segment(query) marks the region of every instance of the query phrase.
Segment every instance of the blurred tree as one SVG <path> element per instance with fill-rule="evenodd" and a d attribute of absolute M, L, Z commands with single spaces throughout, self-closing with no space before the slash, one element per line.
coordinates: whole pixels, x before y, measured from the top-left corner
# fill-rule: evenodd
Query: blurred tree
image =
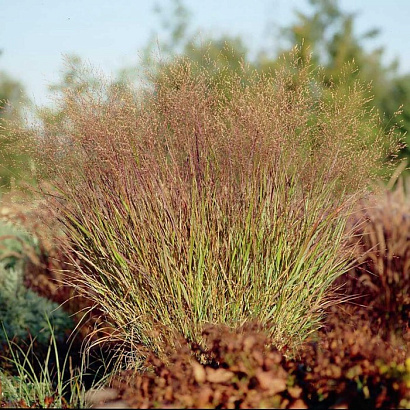
<path fill-rule="evenodd" d="M 45 127 L 50 128 L 50 125 L 54 125 L 64 120 L 66 116 L 66 107 L 64 104 L 64 99 L 60 97 L 68 90 L 81 94 L 88 86 L 92 79 L 91 70 L 85 70 L 83 60 L 77 55 L 72 54 L 64 56 L 64 63 L 62 73 L 59 81 L 47 87 L 52 94 L 52 99 L 56 104 L 48 106 L 35 107 L 36 114 L 43 123 Z M 50 130 L 45 130 L 46 132 Z"/>
<path fill-rule="evenodd" d="M 356 14 L 344 12 L 340 7 L 338 0 L 309 0 L 310 9 L 307 13 L 296 12 L 296 19 L 294 23 L 282 29 L 280 39 L 287 39 L 288 44 L 281 48 L 280 53 L 288 52 L 297 44 L 301 64 L 309 63 L 313 69 L 317 69 L 320 79 L 315 86 L 319 92 L 338 92 L 341 97 L 346 94 L 346 87 L 353 87 L 357 80 L 372 84 L 372 99 L 369 98 L 369 107 L 376 107 L 382 115 L 383 124 L 387 131 L 398 120 L 400 132 L 405 133 L 410 129 L 410 76 L 397 76 L 397 61 L 387 66 L 383 62 L 383 47 L 368 52 L 365 44 L 367 40 L 375 38 L 378 34 L 378 30 L 371 30 L 361 35 L 356 34 Z M 260 53 L 252 60 L 249 51 L 243 38 L 224 35 L 202 34 L 191 27 L 191 14 L 184 4 L 182 0 L 171 0 L 170 7 L 165 8 L 157 5 L 155 11 L 160 19 L 160 42 L 157 33 L 153 33 L 142 54 L 142 63 L 140 67 L 124 68 L 113 84 L 119 84 L 134 77 L 136 72 L 141 79 L 141 70 L 151 78 L 155 80 L 160 73 L 167 73 L 164 67 L 171 70 L 179 56 L 184 56 L 194 63 L 191 69 L 192 75 L 196 74 L 195 66 L 204 67 L 214 74 L 214 85 L 223 86 L 225 77 L 242 73 L 245 65 L 258 70 L 268 75 L 283 62 L 278 56 Z M 75 56 L 69 56 L 66 62 L 66 69 L 60 82 L 51 87 L 53 91 L 60 92 L 67 88 L 74 89 L 80 93 L 92 84 L 92 75 L 85 75 L 82 60 Z M 44 109 L 42 116 L 53 116 L 56 121 L 62 121 L 64 114 L 64 106 L 57 109 Z M 399 106 L 404 106 L 401 115 L 396 115 Z M 402 154 L 408 157 L 409 149 L 403 148 Z M 318 66 L 323 66 L 319 74 Z"/>
<path fill-rule="evenodd" d="M 9 132 L 8 125 L 10 122 L 17 123 L 21 123 L 22 121 L 24 107 L 28 104 L 28 100 L 24 91 L 22 84 L 14 79 L 5 72 L 0 70 L 0 190 L 8 190 L 13 184 L 23 180 L 27 180 L 31 172 L 32 163 L 30 159 L 24 152 L 18 139 Z"/>
<path fill-rule="evenodd" d="M 394 61 L 388 65 L 383 64 L 383 47 L 368 52 L 364 45 L 366 40 L 375 38 L 379 34 L 379 30 L 373 29 L 361 35 L 356 34 L 355 23 L 356 14 L 342 11 L 337 0 L 309 0 L 311 8 L 310 13 L 296 12 L 296 22 L 289 27 L 284 28 L 282 32 L 293 48 L 295 44 L 299 46 L 299 56 L 302 62 L 306 61 L 311 53 L 314 66 L 323 66 L 324 86 L 340 82 L 342 77 L 348 87 L 358 79 L 367 84 L 371 83 L 373 97 L 369 104 L 376 107 L 382 115 L 382 121 L 387 131 L 393 124 L 397 123 L 402 135 L 409 132 L 410 128 L 410 76 L 398 76 L 397 72 L 398 62 Z M 353 64 L 356 69 L 346 81 L 344 67 L 349 64 Z M 402 156 L 409 157 L 410 152 L 408 147 L 403 147 Z M 403 107 L 401 115 L 397 115 L 399 107 Z"/>
<path fill-rule="evenodd" d="M 151 78 L 156 76 L 160 71 L 165 72 L 164 67 L 173 65 L 179 57 L 183 56 L 193 63 L 205 68 L 214 74 L 215 83 L 219 83 L 224 76 L 240 72 L 244 63 L 249 63 L 248 50 L 242 38 L 226 35 L 217 37 L 191 29 L 191 13 L 185 6 L 182 0 L 172 0 L 169 9 L 156 5 L 154 9 L 161 22 L 161 40 L 158 39 L 158 33 L 153 33 L 150 40 L 142 52 L 142 65 Z M 132 70 L 123 70 L 123 74 L 130 74 Z M 194 65 L 191 74 L 196 74 Z"/>
<path fill-rule="evenodd" d="M 385 122 L 397 112 L 396 120 L 398 124 L 400 132 L 406 137 L 406 145 L 401 152 L 401 157 L 407 158 L 410 163 L 410 74 L 395 77 L 389 82 L 389 86 L 385 91 L 378 99 L 375 99 L 375 103 L 377 104 L 381 111 L 385 113 Z"/>
<path fill-rule="evenodd" d="M 154 12 L 158 15 L 161 20 L 161 26 L 163 31 L 167 37 L 160 45 L 161 53 L 169 57 L 179 53 L 183 51 L 189 38 L 189 29 L 191 14 L 189 10 L 185 6 L 182 0 L 172 0 L 170 10 L 166 10 L 157 3 L 154 8 Z M 150 53 L 158 35 L 152 33 L 151 39 L 146 48 L 146 52 Z"/>
<path fill-rule="evenodd" d="M 396 76 L 397 61 L 385 67 L 382 60 L 384 49 L 380 48 L 369 52 L 364 46 L 366 41 L 377 36 L 378 30 L 371 30 L 359 36 L 355 30 L 355 22 L 356 14 L 343 12 L 337 0 L 309 0 L 310 8 L 308 13 L 296 12 L 296 22 L 282 29 L 280 38 L 287 40 L 289 45 L 280 49 L 279 54 L 287 53 L 297 45 L 298 49 L 297 54 L 301 65 L 309 64 L 318 73 L 318 82 L 311 85 L 316 87 L 318 93 L 338 93 L 341 99 L 347 94 L 347 88 L 355 87 L 358 80 L 365 84 L 372 84 L 371 92 L 363 87 L 363 92 L 369 100 L 369 109 L 374 106 L 380 111 L 386 131 L 390 129 L 394 122 L 402 120 L 400 130 L 405 132 L 410 120 L 410 108 L 400 116 L 395 115 L 399 106 L 405 104 L 410 96 L 406 80 Z M 161 69 L 153 72 L 167 73 L 163 66 L 171 69 L 178 56 L 183 56 L 214 73 L 215 85 L 224 85 L 224 77 L 245 72 L 241 69 L 245 65 L 254 68 L 267 75 L 272 75 L 275 69 L 284 64 L 284 60 L 275 55 L 260 52 L 253 60 L 242 37 L 201 35 L 190 28 L 190 14 L 180 0 L 172 0 L 170 11 L 157 6 L 156 11 L 162 19 L 162 40 L 158 45 L 154 40 L 154 35 L 144 51 L 144 63 L 152 68 L 154 62 Z M 194 75 L 196 70 L 190 70 Z"/>

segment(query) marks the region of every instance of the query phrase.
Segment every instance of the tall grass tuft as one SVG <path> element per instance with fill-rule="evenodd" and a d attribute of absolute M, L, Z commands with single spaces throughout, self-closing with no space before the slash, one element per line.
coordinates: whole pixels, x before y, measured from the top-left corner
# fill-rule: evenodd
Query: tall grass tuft
<path fill-rule="evenodd" d="M 142 346 L 161 353 L 163 343 L 173 344 L 178 333 L 193 342 L 202 343 L 201 330 L 204 323 L 222 323 L 234 327 L 255 319 L 263 322 L 277 347 L 297 347 L 304 338 L 318 327 L 324 307 L 337 302 L 330 291 L 333 280 L 347 270 L 348 251 L 343 245 L 346 214 L 355 195 L 380 168 L 381 160 L 397 146 L 392 135 L 386 135 L 378 128 L 377 114 L 367 109 L 367 91 L 357 83 L 346 97 L 331 91 L 323 94 L 311 68 L 289 57 L 282 67 L 268 75 L 261 75 L 244 67 L 243 73 L 215 77 L 186 59 L 179 60 L 158 74 L 147 87 L 137 89 L 103 80 L 80 90 L 67 89 L 61 99 L 62 121 L 44 123 L 35 133 L 39 156 L 38 168 L 51 179 L 53 188 L 46 191 L 51 208 L 63 225 L 68 239 L 64 246 L 72 256 L 73 269 L 81 273 L 77 285 L 83 295 L 98 305 L 112 329 L 107 337 L 120 339 L 134 353 Z"/>
<path fill-rule="evenodd" d="M 342 278 L 347 282 L 347 289 L 349 293 L 355 293 L 361 296 L 361 302 L 374 308 L 379 311 L 395 315 L 403 315 L 408 322 L 410 315 L 410 222 L 410 180 L 400 176 L 395 187 L 391 181 L 387 186 L 360 202 L 358 209 L 349 219 L 348 223 L 354 235 L 350 240 L 355 247 L 354 255 L 358 265 Z"/>

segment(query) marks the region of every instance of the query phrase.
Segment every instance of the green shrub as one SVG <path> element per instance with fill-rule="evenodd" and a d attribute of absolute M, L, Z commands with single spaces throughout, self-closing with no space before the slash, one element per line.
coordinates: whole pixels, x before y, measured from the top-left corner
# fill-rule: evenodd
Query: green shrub
<path fill-rule="evenodd" d="M 70 314 L 75 324 L 82 323 L 79 329 L 84 338 L 93 327 L 95 320 L 98 320 L 98 313 L 93 310 L 89 311 L 90 302 L 84 298 L 78 297 L 75 287 L 64 285 L 63 279 L 69 258 L 58 244 L 64 235 L 58 222 L 55 218 L 50 217 L 50 211 L 44 204 L 44 200 L 40 199 L 38 193 L 34 196 L 20 191 L 12 191 L 8 194 L 2 196 L 1 207 L 0 238 L 0 256 L 10 263 L 23 259 L 24 281 L 24 286 L 37 294 L 62 306 L 64 310 Z M 14 252 L 10 250 L 14 241 Z"/>
<path fill-rule="evenodd" d="M 73 323 L 70 317 L 56 304 L 43 297 L 39 296 L 31 290 L 26 288 L 23 283 L 23 269 L 21 263 L 12 268 L 6 268 L 3 262 L 0 265 L 0 318 L 3 328 L 0 332 L 0 343 L 4 344 L 6 341 L 6 337 L 23 341 L 28 339 L 29 335 L 36 338 L 39 343 L 44 345 L 48 343 L 50 336 L 47 323 L 47 316 L 48 316 L 58 337 L 64 336 L 66 331 L 73 328 Z"/>
<path fill-rule="evenodd" d="M 376 115 L 366 109 L 367 96 L 359 84 L 355 85 L 348 96 L 329 93 L 322 95 L 310 68 L 290 59 L 270 77 L 245 69 L 243 74 L 223 79 L 223 88 L 213 85 L 206 71 L 183 59 L 174 65 L 149 88 L 136 93 L 132 88 L 100 82 L 80 91 L 66 90 L 61 102 L 66 114 L 62 123 L 43 123 L 31 145 L 38 148 L 38 168 L 50 177 L 54 189 L 45 188 L 49 204 L 64 227 L 68 240 L 63 244 L 81 278 L 75 284 L 82 294 L 98 306 L 112 327 L 107 338 L 120 339 L 123 348 L 138 352 L 142 345 L 160 352 L 164 343 L 174 344 L 180 334 L 190 341 L 202 343 L 201 329 L 204 323 L 219 323 L 234 327 L 255 319 L 263 323 L 277 346 L 293 348 L 319 326 L 324 307 L 337 302 L 329 291 L 335 278 L 346 272 L 349 256 L 343 245 L 346 214 L 355 192 L 363 190 L 385 156 L 386 143 L 394 152 L 395 142 L 379 129 Z"/>
<path fill-rule="evenodd" d="M 24 285 L 24 266 L 28 258 L 36 258 L 36 247 L 35 240 L 27 233 L 10 224 L 2 222 L 0 226 L 0 320 L 2 327 L 0 334 L 0 343 L 5 344 L 6 337 L 26 340 L 30 335 L 36 338 L 39 343 L 47 344 L 50 337 L 47 324 L 47 315 L 50 319 L 58 336 L 63 336 L 65 331 L 73 327 L 72 321 L 68 315 L 60 309 L 58 304 L 52 302 L 28 289 Z"/>
<path fill-rule="evenodd" d="M 5 221 L 0 221 L 0 260 L 6 269 L 14 267 L 17 263 L 23 259 L 30 258 L 36 258 L 37 245 L 35 239 L 27 232 L 23 229 L 19 229 L 15 226 Z"/>

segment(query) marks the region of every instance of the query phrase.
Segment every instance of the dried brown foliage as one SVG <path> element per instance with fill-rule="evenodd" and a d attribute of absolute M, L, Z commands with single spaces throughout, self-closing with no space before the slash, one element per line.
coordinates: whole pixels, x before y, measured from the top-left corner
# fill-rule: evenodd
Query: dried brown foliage
<path fill-rule="evenodd" d="M 203 332 L 210 349 L 197 351 L 204 358 L 208 358 L 206 365 L 193 358 L 191 348 L 185 345 L 176 352 L 171 352 L 169 361 L 165 363 L 154 356 L 150 356 L 145 365 L 151 370 L 140 375 L 132 371 L 123 373 L 120 378 L 113 382 L 113 387 L 119 391 L 122 398 L 129 406 L 137 408 L 167 407 L 174 408 L 275 408 L 283 407 L 306 408 L 305 402 L 301 399 L 302 389 L 293 384 L 290 374 L 285 370 L 283 356 L 275 349 L 267 348 L 268 339 L 258 326 L 246 328 L 235 332 L 223 327 L 210 327 Z"/>
<path fill-rule="evenodd" d="M 368 310 L 349 306 L 342 308 L 333 308 L 327 319 L 325 328 L 319 332 L 317 340 L 306 345 L 297 362 L 292 362 L 293 372 L 303 389 L 304 395 L 309 404 L 321 405 L 325 408 L 332 406 L 340 406 L 344 408 L 383 408 L 408 407 L 410 403 L 410 341 L 405 330 L 399 333 L 389 332 L 380 332 L 380 328 L 376 326 L 377 322 Z"/>
<path fill-rule="evenodd" d="M 199 351 L 194 347 L 186 345 L 169 355 L 169 361 L 165 362 L 152 355 L 148 358 L 146 365 L 149 370 L 144 373 L 125 372 L 112 383 L 123 405 L 135 408 L 303 408 L 311 407 L 326 408 L 338 406 L 344 408 L 384 408 L 407 407 L 410 403 L 410 371 L 409 342 L 393 336 L 388 340 L 383 340 L 371 328 L 366 312 L 348 308 L 346 312 L 335 310 L 329 315 L 326 328 L 316 335 L 315 339 L 305 344 L 298 358 L 293 360 L 286 359 L 280 352 L 270 346 L 270 341 L 257 325 L 247 327 L 234 331 L 221 327 L 210 327 L 203 332 L 209 349 Z M 198 362 L 192 355 L 193 351 L 204 359 Z"/>

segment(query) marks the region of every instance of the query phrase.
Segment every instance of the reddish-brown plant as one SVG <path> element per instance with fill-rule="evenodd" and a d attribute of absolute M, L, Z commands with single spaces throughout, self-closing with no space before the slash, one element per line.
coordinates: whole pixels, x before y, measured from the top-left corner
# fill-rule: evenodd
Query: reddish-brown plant
<path fill-rule="evenodd" d="M 278 346 L 291 345 L 295 347 L 319 325 L 324 309 L 330 304 L 339 302 L 330 292 L 333 281 L 345 271 L 349 262 L 349 254 L 344 245 L 345 214 L 355 193 L 364 189 L 387 153 L 398 148 L 395 140 L 380 129 L 376 114 L 368 109 L 366 90 L 359 84 L 353 85 L 347 97 L 331 89 L 323 92 L 311 67 L 289 58 L 274 73 L 261 75 L 244 67 L 244 73 L 221 78 L 216 85 L 208 72 L 183 59 L 172 65 L 143 90 L 100 80 L 87 87 L 65 90 L 60 101 L 61 116 L 27 132 L 37 153 L 37 169 L 52 182 L 54 188 L 45 190 L 48 203 L 61 223 L 68 240 L 63 243 L 79 279 L 75 284 L 80 293 L 97 305 L 123 345 L 137 353 L 142 344 L 156 351 L 164 340 L 172 344 L 177 334 L 201 344 L 202 326 L 207 323 L 221 323 L 233 327 L 257 319 L 266 326 Z"/>
<path fill-rule="evenodd" d="M 354 234 L 351 239 L 351 243 L 355 246 L 354 254 L 358 265 L 340 279 L 347 281 L 347 292 L 361 296 L 357 299 L 357 303 L 363 303 L 379 311 L 381 315 L 387 314 L 392 315 L 398 319 L 401 315 L 403 320 L 410 320 L 410 200 L 403 179 L 399 179 L 395 188 L 385 188 L 375 194 L 370 195 L 358 204 L 358 211 L 353 214 L 349 221 L 349 226 Z"/>

